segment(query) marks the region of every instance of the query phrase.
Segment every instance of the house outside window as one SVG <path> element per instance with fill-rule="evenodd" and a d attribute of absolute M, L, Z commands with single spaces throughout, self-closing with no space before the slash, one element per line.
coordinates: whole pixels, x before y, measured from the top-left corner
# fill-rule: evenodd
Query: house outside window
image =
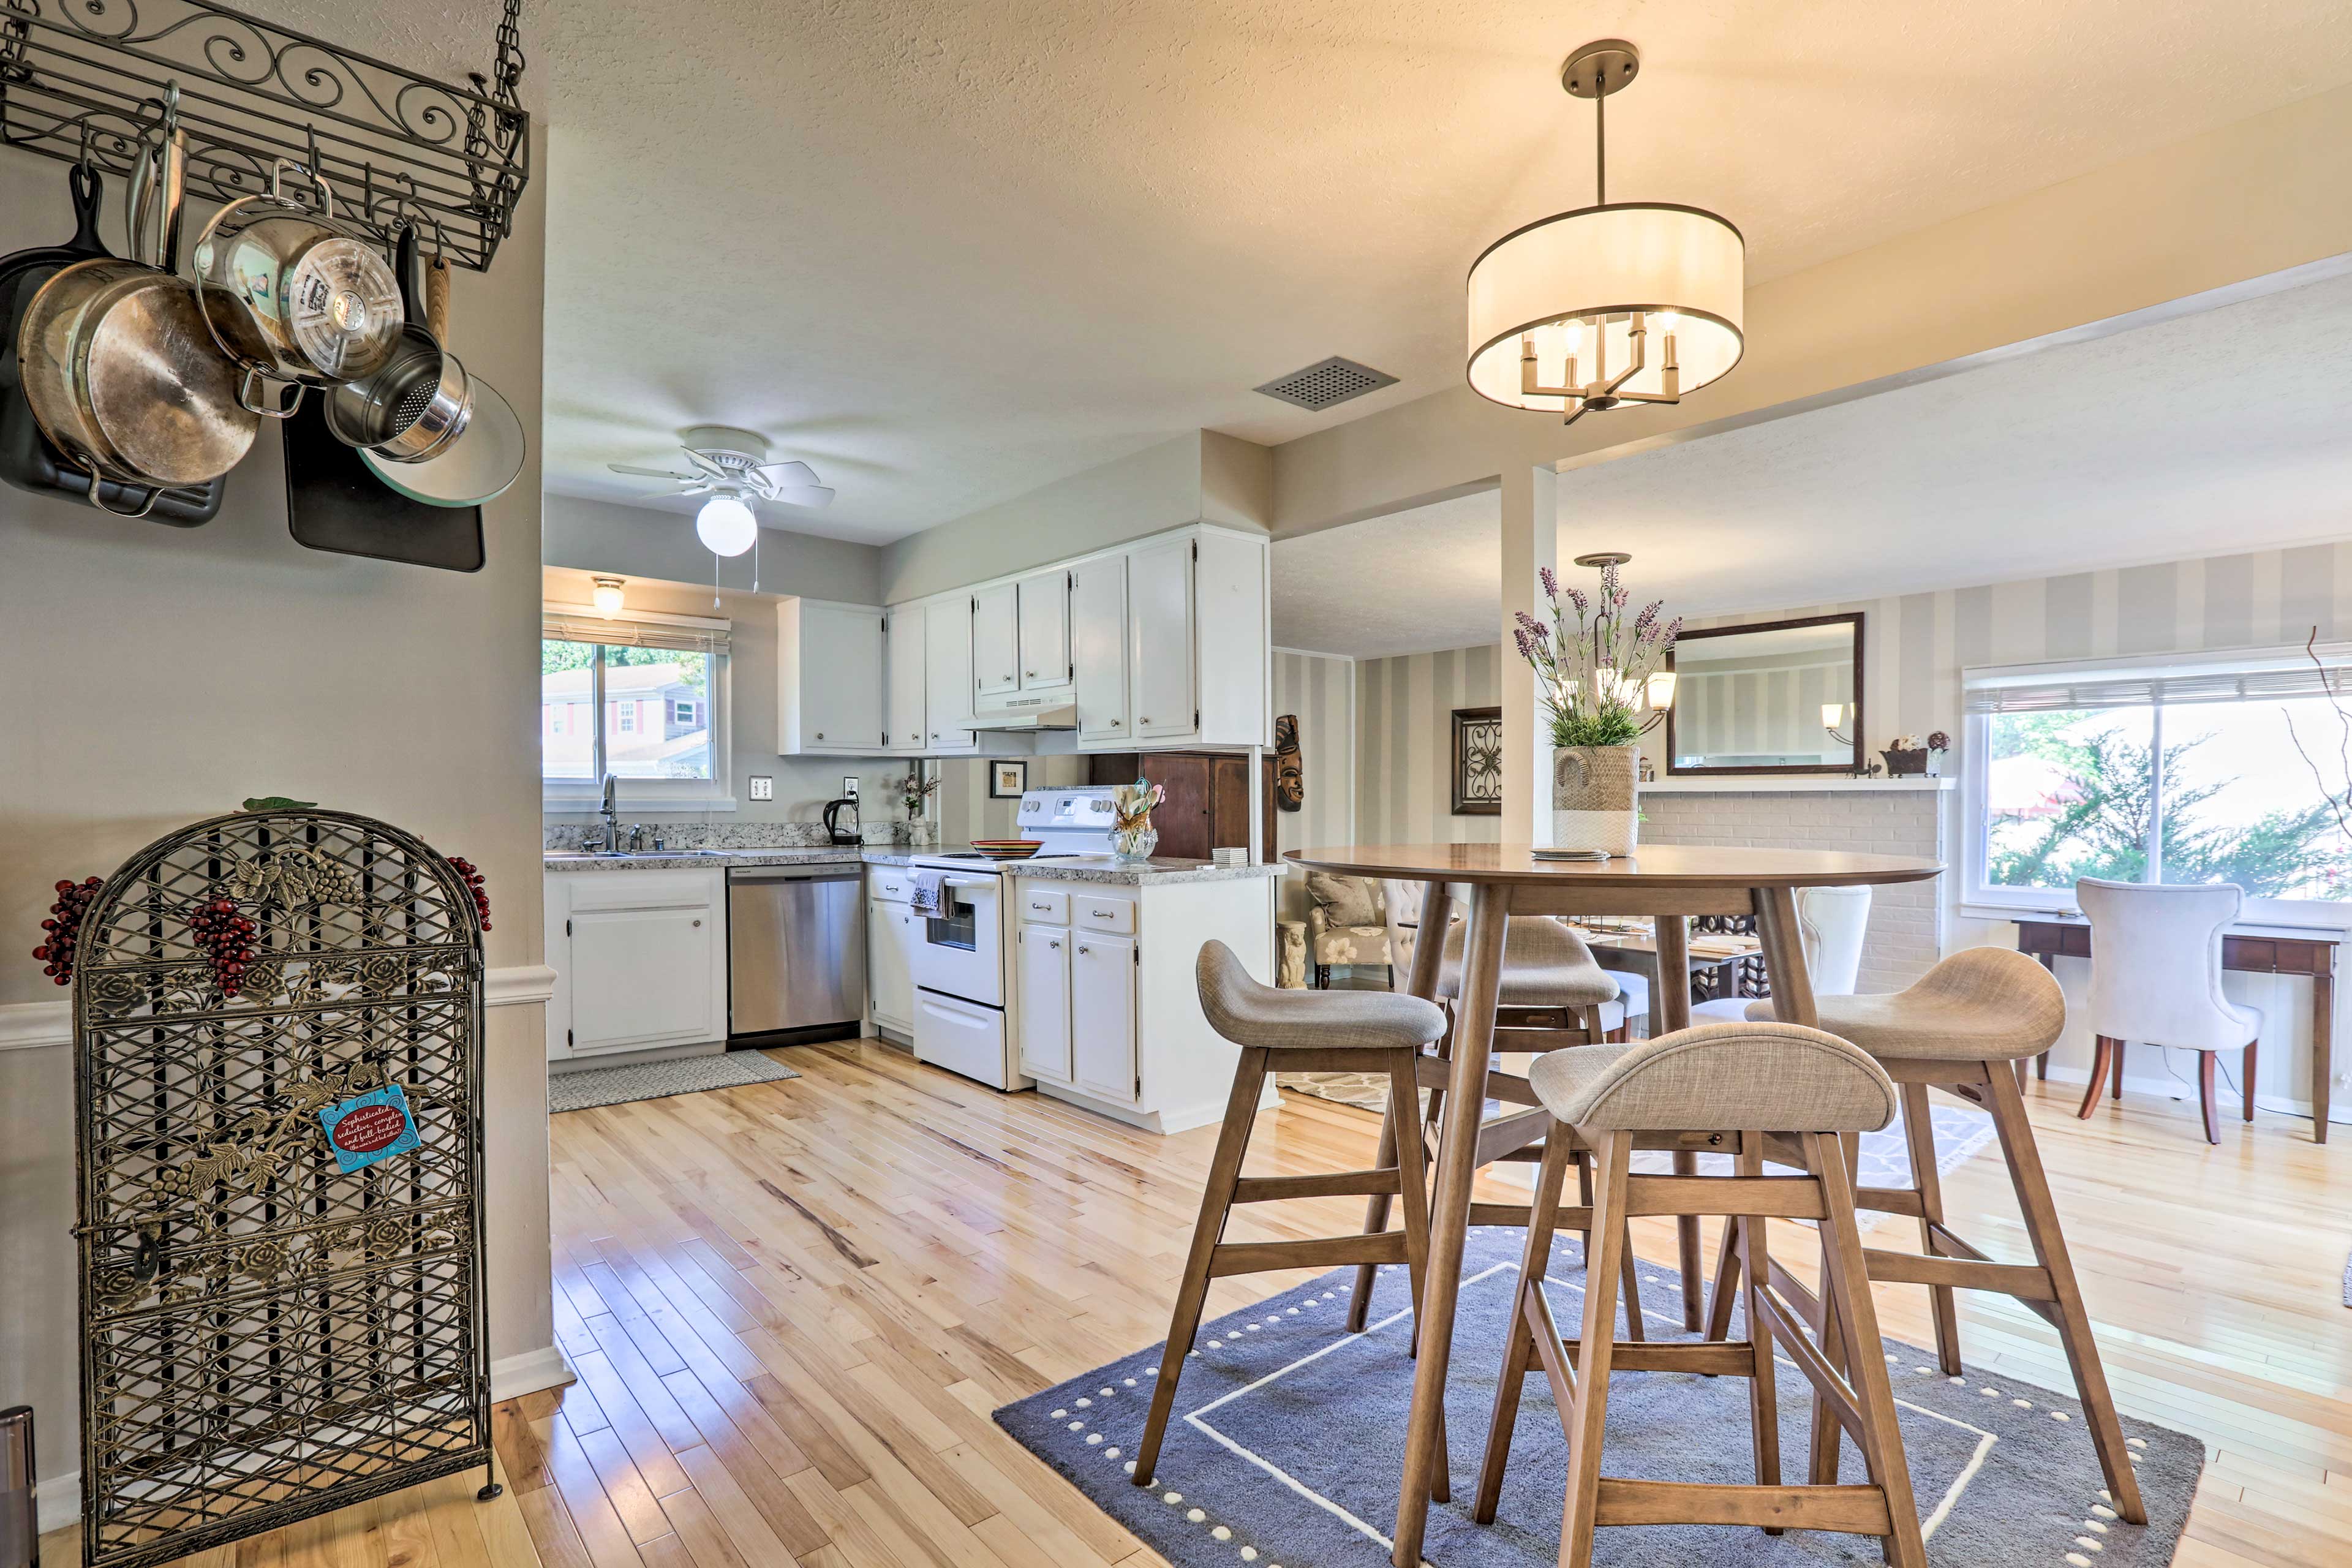
<path fill-rule="evenodd" d="M 2352 922 L 2352 842 L 2341 817 L 2352 720 L 2352 647 L 2320 646 L 2318 665 L 2301 647 L 1964 671 L 1965 901 L 1995 909 L 2071 909 L 2077 878 L 2181 884 L 2236 883 L 2248 894 L 2247 921 L 2340 926 Z"/>
<path fill-rule="evenodd" d="M 640 808 L 671 805 L 728 809 L 724 725 L 730 623 L 696 617 L 646 616 L 637 619 L 606 619 L 583 607 L 550 605 L 542 636 L 542 780 L 547 806 L 556 810 L 591 808 L 606 773 L 620 780 L 623 796 Z"/>

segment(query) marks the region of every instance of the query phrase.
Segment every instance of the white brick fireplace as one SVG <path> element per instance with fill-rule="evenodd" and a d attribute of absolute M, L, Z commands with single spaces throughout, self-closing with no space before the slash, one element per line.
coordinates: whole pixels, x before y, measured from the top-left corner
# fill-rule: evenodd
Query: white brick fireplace
<path fill-rule="evenodd" d="M 1641 785 L 1642 842 L 1672 845 L 1828 849 L 1936 858 L 1948 864 L 1953 779 L 1861 780 L 1766 775 L 1717 779 L 1674 779 Z M 1905 988 L 1936 963 L 1942 953 L 1946 890 L 1939 879 L 1875 889 L 1866 934 L 1858 989 L 1866 993 Z"/>

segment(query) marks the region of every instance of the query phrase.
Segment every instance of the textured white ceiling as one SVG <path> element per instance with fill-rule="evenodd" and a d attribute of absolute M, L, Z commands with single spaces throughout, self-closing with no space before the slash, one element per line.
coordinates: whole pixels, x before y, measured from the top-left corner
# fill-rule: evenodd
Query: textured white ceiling
<path fill-rule="evenodd" d="M 776 524 L 880 542 L 1201 426 L 1272 443 L 1452 384 L 1459 376 L 1462 276 L 1481 247 L 1518 223 L 1591 199 L 1591 115 L 1557 89 L 1558 63 L 1580 41 L 1616 33 L 1645 50 L 1643 80 L 1612 106 L 1612 192 L 1713 206 L 1745 230 L 1757 279 L 1801 268 L 2352 79 L 2352 35 L 2341 0 L 2147 5 L 2145 0 L 1983 0 L 1947 6 L 1867 0 L 1617 0 L 1567 8 L 1533 0 L 1136 0 L 1081 5 L 1042 0 L 834 0 L 801 6 L 721 0 L 689 8 L 608 0 L 536 1 L 528 26 L 532 95 L 551 124 L 547 460 L 551 489 L 629 500 L 647 494 L 603 465 L 662 459 L 677 426 L 709 420 L 760 427 L 841 490 L 829 513 L 769 512 Z M 1402 376 L 1402 384 L 1314 416 L 1248 389 L 1334 352 Z M 483 15 L 393 0 L 404 20 L 351 24 L 407 43 L 445 26 L 476 62 Z"/>
<path fill-rule="evenodd" d="M 1570 472 L 1559 478 L 1560 559 L 1604 548 L 1631 551 L 1633 586 L 1685 616 L 1773 609 L 2352 536 L 2352 277 L 1990 364 L 1961 374 Z M 1275 632 L 1282 645 L 1368 657 L 1496 641 L 1500 614 L 1498 501 L 1490 492 L 1274 544 Z"/>

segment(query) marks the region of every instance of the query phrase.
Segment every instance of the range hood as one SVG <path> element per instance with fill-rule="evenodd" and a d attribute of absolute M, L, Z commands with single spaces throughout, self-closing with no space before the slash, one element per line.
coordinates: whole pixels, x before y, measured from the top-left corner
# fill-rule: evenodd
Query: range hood
<path fill-rule="evenodd" d="M 973 727 L 978 731 L 1075 731 L 1078 724 L 1074 702 L 1067 697 L 1011 699 L 1003 705 L 976 713 Z"/>

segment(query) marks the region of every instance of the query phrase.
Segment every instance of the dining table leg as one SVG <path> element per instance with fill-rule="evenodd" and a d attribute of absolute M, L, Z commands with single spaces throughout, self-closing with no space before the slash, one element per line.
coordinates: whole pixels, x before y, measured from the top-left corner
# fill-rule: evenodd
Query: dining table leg
<path fill-rule="evenodd" d="M 1658 979 L 1652 994 L 1654 1029 L 1668 1033 L 1690 1027 L 1690 972 L 1687 918 L 1681 915 L 1659 915 L 1653 918 Z M 1676 1218 L 1678 1260 L 1685 1329 L 1695 1332 L 1702 1328 L 1705 1301 L 1701 1230 L 1698 1215 L 1687 1215 Z M 1672 1169 L 1678 1177 L 1697 1174 L 1698 1158 L 1695 1151 L 1676 1151 L 1671 1157 Z"/>
<path fill-rule="evenodd" d="M 1472 896 L 1454 1040 L 1454 1053 L 1435 1184 L 1413 1382 L 1391 1556 L 1396 1568 L 1419 1568 L 1429 1505 L 1445 1461 L 1443 1430 L 1444 1402 L 1475 1166 L 1477 1137 L 1493 1048 L 1510 890 L 1506 885 L 1481 883 Z M 1429 942 L 1433 923 L 1424 918 L 1422 942 Z"/>

